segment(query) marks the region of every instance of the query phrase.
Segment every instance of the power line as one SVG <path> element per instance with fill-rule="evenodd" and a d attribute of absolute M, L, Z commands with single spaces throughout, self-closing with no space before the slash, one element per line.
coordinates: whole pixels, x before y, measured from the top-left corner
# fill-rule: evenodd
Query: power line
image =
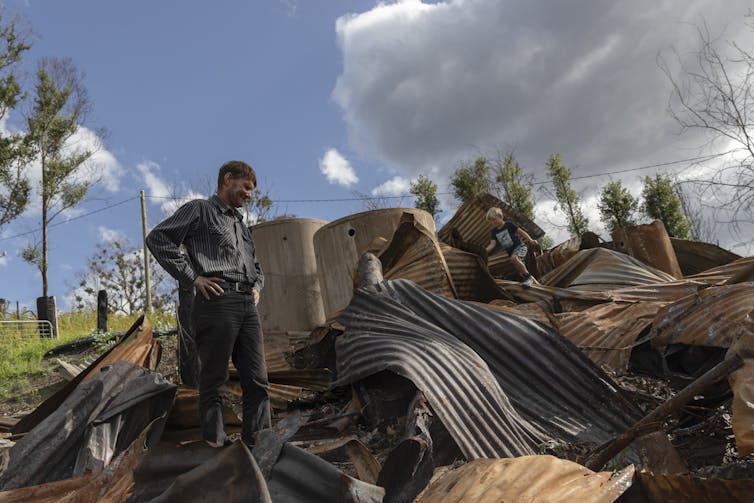
<path fill-rule="evenodd" d="M 79 215 L 57 223 L 48 225 L 48 229 L 54 228 L 91 215 L 122 205 L 138 198 L 138 195 L 125 200 Z M 42 227 L 29 231 L 6 237 L 0 238 L 0 242 L 13 239 L 40 232 Z"/>

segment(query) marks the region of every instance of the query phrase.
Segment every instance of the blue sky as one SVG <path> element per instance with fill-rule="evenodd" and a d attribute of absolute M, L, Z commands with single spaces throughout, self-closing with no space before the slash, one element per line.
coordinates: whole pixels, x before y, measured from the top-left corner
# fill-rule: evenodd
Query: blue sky
<path fill-rule="evenodd" d="M 602 184 L 619 178 L 639 193 L 638 177 L 658 170 L 638 168 L 695 157 L 703 137 L 682 135 L 665 110 L 671 87 L 656 64 L 658 53 L 672 58 L 674 49 L 685 61 L 696 46 L 695 24 L 707 22 L 714 34 L 750 45 L 754 39 L 743 23 L 748 3 L 736 0 L 606 2 L 586 0 L 568 2 L 477 0 L 379 2 L 359 0 L 158 1 L 28 0 L 2 2 L 6 15 L 17 14 L 31 31 L 32 46 L 20 69 L 30 90 L 35 66 L 40 57 L 70 57 L 82 72 L 94 109 L 79 140 L 94 142 L 92 131 L 101 126 L 109 131 L 90 169 L 106 176 L 82 206 L 57 219 L 50 235 L 50 284 L 61 308 L 67 308 L 65 299 L 97 243 L 119 236 L 141 244 L 139 190 L 146 190 L 149 227 L 163 219 L 175 204 L 171 197 L 207 195 L 222 161 L 244 159 L 256 168 L 260 187 L 277 202 L 274 212 L 330 221 L 366 209 L 361 201 L 297 202 L 293 201 L 354 198 L 354 191 L 375 196 L 405 195 L 411 179 L 428 174 L 447 193 L 449 176 L 462 160 L 513 147 L 522 166 L 538 180 L 544 180 L 544 163 L 551 152 L 559 152 L 575 176 L 586 176 L 576 185 L 594 216 L 594 195 Z M 18 257 L 19 249 L 39 235 L 25 234 L 39 227 L 39 212 L 32 206 L 25 215 L 0 230 L 0 296 L 31 307 L 42 288 L 38 272 Z M 567 237 L 546 193 L 537 192 L 538 223 L 557 240 Z M 9 129 L 23 125 L 22 107 L 6 121 Z M 442 221 L 456 209 L 451 197 L 444 194 Z M 742 239 L 723 234 L 720 243 L 734 248 Z M 409 197 L 389 201 L 411 206 Z M 626 175 L 597 176 L 620 171 Z M 748 253 L 747 244 L 735 251 Z"/>

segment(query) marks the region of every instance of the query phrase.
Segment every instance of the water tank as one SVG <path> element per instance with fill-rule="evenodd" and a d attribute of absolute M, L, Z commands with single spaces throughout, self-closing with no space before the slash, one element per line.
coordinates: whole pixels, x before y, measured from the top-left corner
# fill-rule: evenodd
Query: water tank
<path fill-rule="evenodd" d="M 261 265 L 265 276 L 265 283 L 258 308 L 263 331 L 270 332 L 299 331 L 309 331 L 325 321 L 323 305 L 313 244 L 313 235 L 328 222 L 304 218 L 287 218 L 254 225 L 251 229 L 256 248 L 257 258 Z"/>
<path fill-rule="evenodd" d="M 314 236 L 314 248 L 326 317 L 330 318 L 346 307 L 352 298 L 354 283 L 354 276 L 360 256 L 376 238 L 381 237 L 390 240 L 398 226 L 403 213 L 408 212 L 414 214 L 416 221 L 431 231 L 435 233 L 435 222 L 428 212 L 415 208 L 388 208 L 368 211 L 351 215 L 329 223 L 317 231 Z"/>

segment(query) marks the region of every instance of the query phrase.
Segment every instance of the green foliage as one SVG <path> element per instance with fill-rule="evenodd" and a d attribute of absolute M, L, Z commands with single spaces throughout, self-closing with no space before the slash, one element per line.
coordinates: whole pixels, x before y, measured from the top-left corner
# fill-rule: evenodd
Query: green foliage
<path fill-rule="evenodd" d="M 28 133 L 27 143 L 31 152 L 40 161 L 42 174 L 40 185 L 42 216 L 42 238 L 41 249 L 34 253 L 30 249 L 39 245 L 28 245 L 22 257 L 29 262 L 37 265 L 42 274 L 43 296 L 48 296 L 48 227 L 50 222 L 63 211 L 77 205 L 85 196 L 94 181 L 80 176 L 80 171 L 85 162 L 93 155 L 92 151 L 71 146 L 68 142 L 75 135 L 89 110 L 90 104 L 79 73 L 70 60 L 44 59 L 39 64 L 32 111 L 27 119 Z"/>
<path fill-rule="evenodd" d="M 534 220 L 534 205 L 531 198 L 531 184 L 530 177 L 525 177 L 522 169 L 514 157 L 512 153 L 508 153 L 496 162 L 493 169 L 495 185 L 499 192 L 501 199 L 514 209 L 531 220 Z"/>
<path fill-rule="evenodd" d="M 568 222 L 567 226 L 570 233 L 579 236 L 588 230 L 588 220 L 584 215 L 580 206 L 580 200 L 578 194 L 572 189 L 570 181 L 571 173 L 569 169 L 563 165 L 559 154 L 556 153 L 551 155 L 547 162 L 548 171 L 548 175 L 555 189 L 555 197 L 561 210 L 565 213 Z"/>
<path fill-rule="evenodd" d="M 76 309 L 96 309 L 98 290 L 106 290 L 108 295 L 108 305 L 110 312 L 131 315 L 145 311 L 145 284 L 143 251 L 126 240 L 117 240 L 106 244 L 100 243 L 96 246 L 95 253 L 88 259 L 86 271 L 80 275 L 78 287 L 73 293 Z M 172 311 L 173 298 L 177 287 L 152 257 L 150 261 L 150 278 L 153 308 L 159 311 Z"/>
<path fill-rule="evenodd" d="M 427 177 L 420 175 L 415 182 L 412 182 L 409 189 L 410 193 L 416 197 L 415 207 L 428 212 L 434 217 L 439 214 L 439 202 L 436 195 L 437 189 L 437 185 L 435 184 Z"/>
<path fill-rule="evenodd" d="M 30 185 L 24 169 L 28 163 L 30 156 L 30 152 L 24 135 L 0 133 L 0 227 L 15 219 L 26 209 L 30 193 Z M 30 48 L 17 31 L 16 22 L 3 23 L 0 16 L 0 66 L 0 120 L 6 117 L 9 111 L 15 108 L 23 97 L 22 89 L 13 72 L 16 65 L 22 58 L 22 54 Z"/>
<path fill-rule="evenodd" d="M 489 166 L 485 158 L 481 157 L 474 161 L 471 165 L 463 165 L 456 170 L 452 176 L 451 183 L 455 197 L 462 202 L 466 202 L 477 195 L 489 192 L 490 189 L 489 176 L 490 171 Z"/>
<path fill-rule="evenodd" d="M 670 236 L 688 240 L 690 228 L 689 222 L 683 213 L 681 199 L 675 190 L 669 177 L 658 174 L 653 177 L 648 176 L 644 178 L 643 194 L 644 202 L 642 210 L 649 218 L 661 220 Z"/>
<path fill-rule="evenodd" d="M 250 201 L 246 207 L 257 216 L 256 223 L 262 223 L 270 220 L 272 217 L 273 202 L 269 196 L 269 193 L 263 193 L 259 188 L 255 188 Z"/>
<path fill-rule="evenodd" d="M 602 190 L 597 207 L 600 212 L 602 221 L 610 233 L 618 229 L 635 223 L 634 219 L 634 215 L 638 207 L 638 202 L 622 184 L 622 182 L 618 181 L 608 183 Z"/>

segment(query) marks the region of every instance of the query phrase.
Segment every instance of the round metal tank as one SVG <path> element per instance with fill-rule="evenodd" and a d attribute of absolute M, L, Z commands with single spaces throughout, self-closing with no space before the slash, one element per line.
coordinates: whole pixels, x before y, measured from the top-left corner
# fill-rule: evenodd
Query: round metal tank
<path fill-rule="evenodd" d="M 388 208 L 368 211 L 348 216 L 327 224 L 317 231 L 314 236 L 314 248 L 326 317 L 330 318 L 348 305 L 353 295 L 354 278 L 360 256 L 376 238 L 381 237 L 390 240 L 398 226 L 401 217 L 404 212 L 412 213 L 415 217 L 416 221 L 434 233 L 436 228 L 432 215 L 423 210 L 415 208 Z"/>
<path fill-rule="evenodd" d="M 269 332 L 294 331 L 308 331 L 325 322 L 325 318 L 313 243 L 313 235 L 328 222 L 322 220 L 299 218 L 288 218 L 258 224 L 251 227 L 257 256 L 265 276 L 265 283 L 258 307 L 262 329 Z"/>

